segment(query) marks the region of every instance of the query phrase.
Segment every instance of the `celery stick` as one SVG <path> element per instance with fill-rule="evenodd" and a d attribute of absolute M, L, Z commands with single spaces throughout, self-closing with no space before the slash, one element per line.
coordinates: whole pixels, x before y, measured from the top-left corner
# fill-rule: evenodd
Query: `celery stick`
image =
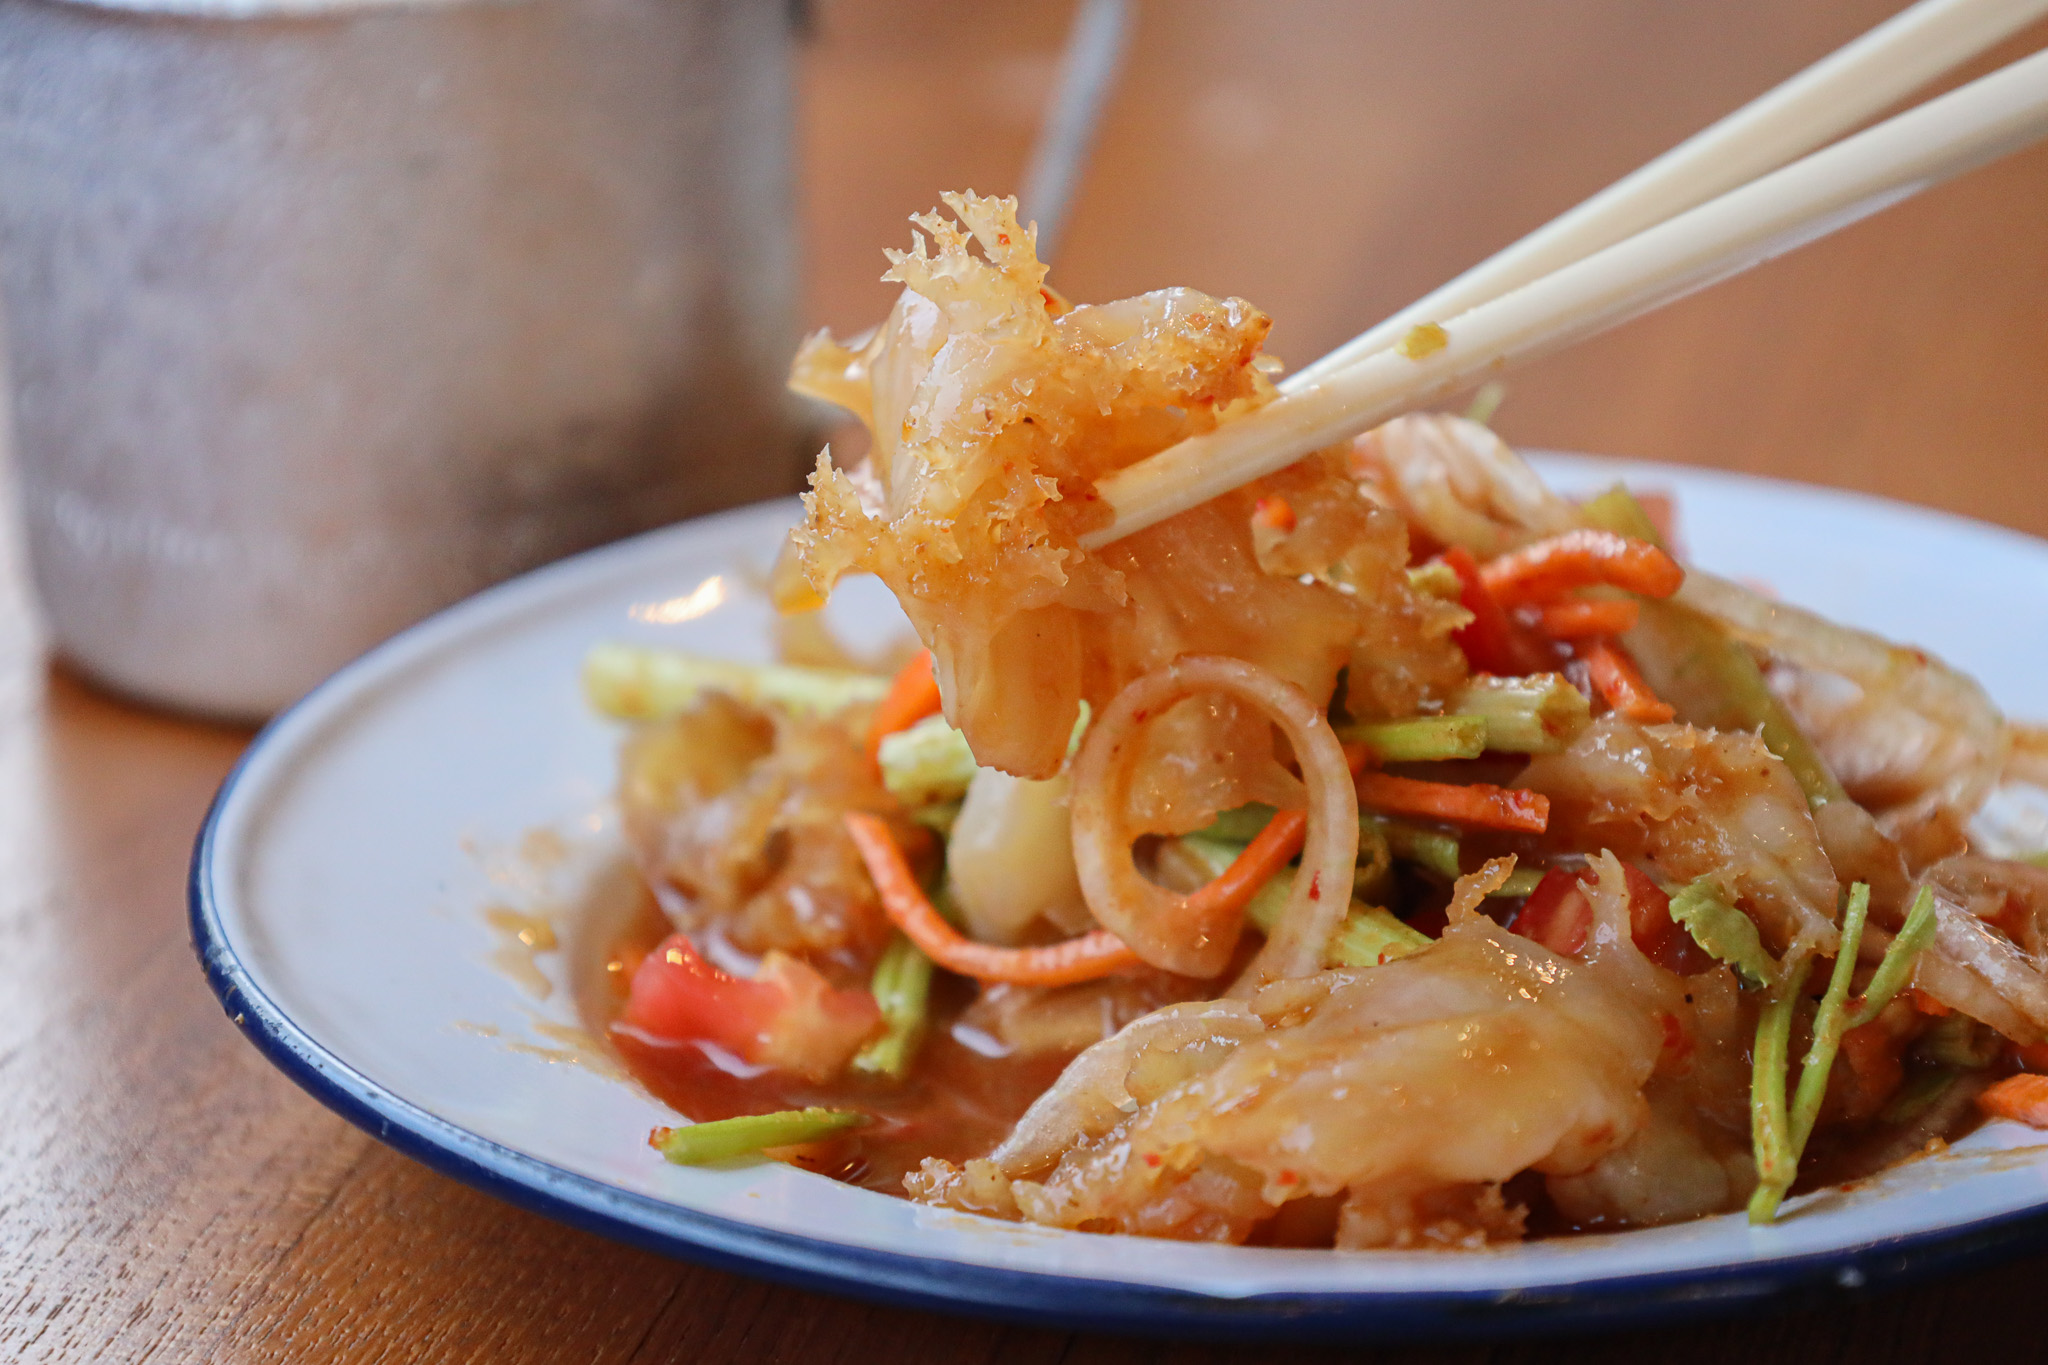
<path fill-rule="evenodd" d="M 1375 965 L 1430 943 L 1427 936 L 1409 928 L 1389 912 L 1354 898 L 1351 909 L 1324 952 L 1326 965 Z M 1246 908 L 1246 921 L 1262 933 L 1271 935 L 1292 891 L 1292 868 L 1268 879 L 1251 898 Z M 1210 877 L 1221 875 L 1242 851 L 1244 844 L 1212 838 L 1205 833 L 1180 836 L 1180 848 L 1192 855 Z M 1377 878 L 1385 872 L 1387 856 L 1385 845 L 1372 838 L 1371 827 L 1362 823 L 1360 883 Z"/>
<path fill-rule="evenodd" d="M 671 650 L 612 643 L 593 647 L 583 664 L 583 684 L 588 701 L 600 712 L 617 719 L 640 721 L 660 719 L 689 709 L 707 691 L 721 691 L 750 703 L 779 705 L 799 714 L 826 715 L 857 705 L 871 705 L 881 700 L 890 685 L 885 678 L 847 671 L 745 663 L 703 658 Z"/>
<path fill-rule="evenodd" d="M 906 729 L 884 736 L 877 752 L 884 786 L 904 804 L 913 808 L 936 802 L 962 799 L 976 770 L 974 757 L 963 734 L 952 727 L 941 714 L 924 718 Z"/>
<path fill-rule="evenodd" d="M 1348 726 L 1339 731 L 1343 741 L 1365 743 L 1377 761 L 1385 763 L 1439 761 L 1480 757 L 1486 748 L 1490 725 L 1484 717 L 1470 714 L 1420 717 Z"/>
<path fill-rule="evenodd" d="M 1383 899 L 1392 888 L 1392 855 L 1388 842 L 1372 819 L 1361 816 L 1359 823 L 1360 834 L 1353 894 L 1375 904 Z"/>
<path fill-rule="evenodd" d="M 1245 919 L 1262 933 L 1269 935 L 1273 932 L 1290 897 L 1294 870 L 1290 868 L 1264 882 L 1246 904 Z"/>
<path fill-rule="evenodd" d="M 1270 821 L 1276 812 L 1275 808 L 1261 803 L 1251 804 L 1219 812 L 1209 825 L 1195 833 L 1200 837 L 1215 841 L 1242 845 L 1250 842 Z"/>
<path fill-rule="evenodd" d="M 1405 956 L 1430 945 L 1432 941 L 1428 936 L 1410 927 L 1386 909 L 1354 900 L 1351 910 L 1326 949 L 1324 962 L 1331 966 L 1373 966 Z"/>
<path fill-rule="evenodd" d="M 884 1034 L 867 1044 L 853 1057 L 854 1070 L 900 1080 L 907 1072 L 924 1034 L 929 990 L 934 963 L 907 938 L 898 934 L 884 951 L 875 968 L 870 987 L 886 1024 Z"/>
<path fill-rule="evenodd" d="M 1494 751 L 1535 754 L 1560 752 L 1590 724 L 1589 700 L 1561 675 L 1552 673 L 1516 677 L 1474 676 L 1452 697 L 1449 709 L 1453 715 L 1483 718 L 1486 724 L 1485 747 Z"/>
<path fill-rule="evenodd" d="M 1456 836 L 1373 814 L 1361 813 L 1361 829 L 1370 828 L 1378 834 L 1395 858 L 1418 865 L 1448 880 L 1454 880 L 1462 874 L 1459 859 L 1459 842 Z"/>
<path fill-rule="evenodd" d="M 813 1142 L 869 1123 L 869 1116 L 861 1112 L 813 1107 L 653 1130 L 649 1141 L 671 1162 L 682 1165 L 697 1165 L 757 1153 L 765 1149 Z"/>
<path fill-rule="evenodd" d="M 1522 898 L 1533 894 L 1545 874 L 1542 868 L 1517 866 L 1497 889 L 1488 893 L 1489 898 Z"/>

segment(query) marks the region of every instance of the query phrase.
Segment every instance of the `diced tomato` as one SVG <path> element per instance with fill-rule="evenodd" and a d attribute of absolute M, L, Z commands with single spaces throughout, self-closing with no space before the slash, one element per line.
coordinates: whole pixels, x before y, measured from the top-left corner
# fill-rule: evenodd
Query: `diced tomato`
<path fill-rule="evenodd" d="M 1633 865 L 1624 864 L 1630 900 L 1631 935 L 1638 949 L 1660 967 L 1682 976 L 1696 975 L 1715 965 L 1714 959 L 1701 948 L 1686 929 L 1673 919 L 1670 912 L 1670 898 L 1655 882 Z"/>
<path fill-rule="evenodd" d="M 1547 871 L 1514 920 L 1511 929 L 1562 955 L 1571 956 L 1583 951 L 1593 920 L 1592 906 L 1583 887 L 1595 877 L 1590 869 L 1576 875 L 1554 868 Z M 1630 900 L 1631 937 L 1640 951 L 1659 966 L 1680 975 L 1692 975 L 1710 968 L 1714 961 L 1670 915 L 1668 896 L 1644 872 L 1624 863 Z"/>
<path fill-rule="evenodd" d="M 1576 955 L 1585 945 L 1592 923 L 1592 908 L 1578 877 L 1561 869 L 1554 868 L 1547 871 L 1511 924 L 1512 930 L 1561 955 Z"/>
<path fill-rule="evenodd" d="M 1409 927 L 1434 939 L 1440 938 L 1448 925 L 1448 917 L 1445 907 L 1433 907 L 1419 911 L 1408 917 L 1406 921 Z"/>
<path fill-rule="evenodd" d="M 1443 553 L 1442 561 L 1458 574 L 1461 586 L 1460 603 L 1475 619 L 1453 633 L 1453 640 L 1461 647 L 1474 671 L 1502 675 L 1520 675 L 1543 670 L 1545 663 L 1483 583 L 1479 566 L 1468 550 L 1455 545 Z"/>
<path fill-rule="evenodd" d="M 755 979 L 736 978 L 704 960 L 684 934 L 674 934 L 646 956 L 634 972 L 630 992 L 618 1024 L 651 1040 L 670 1043 L 705 1042 L 725 1049 L 745 1061 L 822 1080 L 838 1070 L 880 1022 L 880 1012 L 870 992 L 833 989 L 815 969 L 787 955 L 770 954 Z"/>
<path fill-rule="evenodd" d="M 2036 1073 L 2048 1072 L 2048 1043 L 2034 1043 L 2013 1046 L 2012 1050 L 2017 1061 L 2026 1071 Z"/>

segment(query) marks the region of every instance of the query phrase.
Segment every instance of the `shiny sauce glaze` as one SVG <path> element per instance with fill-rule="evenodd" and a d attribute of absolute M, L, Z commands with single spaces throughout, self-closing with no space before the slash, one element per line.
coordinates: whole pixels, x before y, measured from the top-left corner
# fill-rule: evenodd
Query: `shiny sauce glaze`
<path fill-rule="evenodd" d="M 777 1153 L 791 1164 L 860 1187 L 902 1196 L 903 1178 L 930 1156 L 957 1163 L 989 1153 L 1010 1131 L 1029 1104 L 1055 1081 L 1075 1053 L 1010 1054 L 994 1039 L 961 1021 L 975 994 L 975 984 L 940 972 L 932 979 L 931 1024 L 910 1076 L 899 1082 L 848 1073 L 824 1085 L 746 1063 L 713 1045 L 653 1040 L 616 1024 L 633 966 L 673 930 L 650 896 L 642 896 L 640 910 L 610 942 L 604 973 L 610 987 L 595 1004 L 603 1017 L 591 1020 L 637 1081 L 680 1115 L 699 1122 L 811 1106 L 859 1109 L 873 1118 L 869 1125 L 837 1138 Z M 1941 1150 L 1983 1122 L 1973 1097 L 2006 1067 L 1932 1077 L 1924 1067 L 1909 1066 L 1907 1093 L 1937 1079 L 1936 1091 L 1910 1113 L 1826 1126 L 1815 1134 L 1794 1193 L 1854 1184 L 1893 1165 Z M 1534 1239 L 1613 1229 L 1569 1220 L 1552 1205 L 1540 1176 L 1527 1171 L 1507 1185 L 1506 1194 L 1527 1210 L 1526 1236 Z M 1298 1244 L 1276 1226 L 1257 1230 L 1253 1243 Z"/>
<path fill-rule="evenodd" d="M 975 995 L 972 983 L 940 973 L 932 980 L 931 1024 L 910 1075 L 900 1082 L 850 1073 L 824 1085 L 748 1064 L 710 1044 L 659 1042 L 615 1023 L 634 964 L 672 931 L 650 900 L 635 922 L 612 943 L 606 963 L 611 1017 L 596 1021 L 635 1079 L 679 1114 L 698 1122 L 812 1106 L 859 1109 L 874 1121 L 841 1137 L 789 1151 L 791 1163 L 857 1186 L 902 1195 L 902 1178 L 929 1156 L 957 1162 L 985 1155 L 1001 1141 L 1032 1101 L 1054 1081 L 1073 1054 L 1006 1055 L 994 1039 L 955 1023 Z"/>

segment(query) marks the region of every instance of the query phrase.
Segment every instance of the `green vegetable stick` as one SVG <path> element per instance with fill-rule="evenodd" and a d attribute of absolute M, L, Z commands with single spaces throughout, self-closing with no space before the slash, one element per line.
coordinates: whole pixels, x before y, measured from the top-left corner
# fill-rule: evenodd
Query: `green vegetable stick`
<path fill-rule="evenodd" d="M 1412 928 L 1384 908 L 1354 901 L 1352 909 L 1326 949 L 1324 961 L 1331 966 L 1373 966 L 1408 955 L 1430 945 L 1432 940 L 1420 931 Z"/>
<path fill-rule="evenodd" d="M 924 1034 L 933 962 L 906 937 L 898 933 L 884 951 L 874 971 L 871 988 L 886 1025 L 883 1035 L 862 1047 L 851 1063 L 857 1071 L 900 1079 L 906 1074 Z"/>
<path fill-rule="evenodd" d="M 1459 840 L 1456 836 L 1373 814 L 1361 814 L 1361 829 L 1371 828 L 1377 833 L 1395 858 L 1418 865 L 1447 880 L 1454 880 L 1461 875 Z"/>
<path fill-rule="evenodd" d="M 1455 715 L 1482 718 L 1486 724 L 1485 748 L 1501 752 L 1536 754 L 1560 752 L 1590 724 L 1590 703 L 1564 676 L 1554 673 L 1516 677 L 1474 676 L 1451 698 L 1448 710 Z"/>
<path fill-rule="evenodd" d="M 1388 911 L 1354 898 L 1351 909 L 1325 949 L 1324 962 L 1332 966 L 1375 965 L 1416 950 L 1432 941 L 1424 934 L 1412 929 Z M 1292 890 L 1291 869 L 1267 880 L 1250 899 L 1245 912 L 1247 922 L 1264 934 L 1272 934 Z M 1212 838 L 1205 833 L 1181 836 L 1179 842 L 1212 877 L 1221 874 L 1242 850 L 1243 844 Z M 1362 821 L 1360 884 L 1377 879 L 1386 869 L 1388 854 L 1384 843 L 1377 840 L 1371 826 Z"/>
<path fill-rule="evenodd" d="M 1812 1041 L 1802 1062 L 1800 1078 L 1791 1113 L 1791 1140 L 1795 1158 L 1802 1153 L 1813 1129 L 1842 1037 L 1855 1023 L 1848 1006 L 1850 988 L 1868 912 L 1869 886 L 1858 882 L 1850 890 L 1840 928 L 1840 942 L 1828 985 L 1815 1017 Z"/>
<path fill-rule="evenodd" d="M 1195 832 L 1195 836 L 1218 842 L 1233 843 L 1241 846 L 1250 842 L 1270 821 L 1276 812 L 1274 807 L 1260 803 L 1251 803 L 1243 806 L 1219 812 L 1209 825 Z"/>
<path fill-rule="evenodd" d="M 1760 1013 L 1754 1049 L 1751 1105 L 1753 1148 L 1760 1182 L 1749 1204 L 1749 1221 L 1758 1224 L 1770 1222 L 1798 1164 L 1790 1148 L 1786 1096 L 1789 1067 L 1789 1032 L 1798 991 L 1791 982 L 1780 982 Z"/>
<path fill-rule="evenodd" d="M 791 1146 L 815 1141 L 870 1123 L 869 1116 L 861 1112 L 813 1107 L 653 1130 L 648 1141 L 671 1162 L 682 1165 L 705 1164 L 757 1153 L 767 1148 Z"/>
<path fill-rule="evenodd" d="M 1421 717 L 1348 726 L 1339 732 L 1345 742 L 1363 742 L 1379 762 L 1421 762 L 1479 758 L 1488 746 L 1488 720 L 1471 714 Z"/>
<path fill-rule="evenodd" d="M 1488 893 L 1489 898 L 1515 898 L 1526 897 L 1534 892 L 1545 874 L 1543 869 L 1535 867 L 1523 867 L 1517 866 L 1497 889 Z"/>
<path fill-rule="evenodd" d="M 1784 1148 L 1766 1153 L 1761 1134 L 1757 1138 L 1760 1182 L 1748 1208 L 1751 1223 L 1769 1223 L 1796 1176 L 1797 1165 L 1816 1122 L 1843 1035 L 1874 1020 L 1905 986 L 1920 952 L 1932 941 L 1937 923 L 1932 891 L 1924 886 L 1910 909 L 1905 924 L 1888 947 L 1859 1004 L 1851 1009 L 1848 994 L 1868 913 L 1869 886 L 1859 882 L 1852 887 L 1842 918 L 1841 940 L 1828 987 L 1815 1018 L 1813 1040 L 1802 1063 L 1798 1089 L 1785 1122 Z M 1758 1051 L 1760 1076 L 1764 1044 L 1763 1025 L 1760 1021 Z M 1787 1067 L 1781 1063 L 1778 1093 L 1782 1098 Z"/>
<path fill-rule="evenodd" d="M 612 643 L 593 647 L 583 664 L 583 685 L 587 698 L 598 711 L 616 719 L 638 721 L 656 720 L 688 710 L 708 691 L 721 691 L 747 702 L 778 704 L 801 714 L 826 715 L 857 705 L 871 705 L 881 700 L 890 685 L 886 679 L 856 672 L 706 659 L 672 650 Z"/>
<path fill-rule="evenodd" d="M 1911 905 L 1901 930 L 1890 945 L 1867 986 L 1861 1003 L 1847 1027 L 1855 1028 L 1872 1021 L 1908 983 L 1920 953 L 1932 944 L 1938 928 L 1936 909 L 1932 889 L 1923 886 Z"/>

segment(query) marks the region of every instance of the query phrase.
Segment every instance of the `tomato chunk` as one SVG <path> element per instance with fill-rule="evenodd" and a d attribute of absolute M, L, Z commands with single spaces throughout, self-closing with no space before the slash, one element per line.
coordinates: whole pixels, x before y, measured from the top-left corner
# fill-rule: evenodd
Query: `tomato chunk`
<path fill-rule="evenodd" d="M 1647 875 L 1632 865 L 1624 864 L 1630 900 L 1631 935 L 1639 950 L 1659 966 L 1681 976 L 1695 975 L 1715 965 L 1714 959 L 1702 949 L 1687 930 L 1673 919 L 1670 912 L 1670 897 Z"/>
<path fill-rule="evenodd" d="M 1574 956 L 1584 948 L 1592 923 L 1592 908 L 1578 876 L 1554 867 L 1547 871 L 1511 924 L 1512 930 L 1563 956 Z"/>
<path fill-rule="evenodd" d="M 674 934 L 646 956 L 634 972 L 627 1002 L 616 1025 L 657 1043 L 712 1043 L 747 1062 L 822 1080 L 837 1072 L 881 1022 L 880 1011 L 869 991 L 833 989 L 815 969 L 790 956 L 771 952 L 753 980 L 736 977 L 707 962 L 684 934 Z"/>
<path fill-rule="evenodd" d="M 1584 949 L 1593 923 L 1593 909 L 1584 887 L 1596 877 L 1590 868 L 1577 874 L 1554 868 L 1547 871 L 1510 926 L 1512 930 L 1563 956 L 1575 956 Z M 1710 968 L 1715 962 L 1670 915 L 1670 899 L 1655 882 L 1637 868 L 1624 864 L 1629 896 L 1631 937 L 1639 950 L 1659 966 L 1678 975 L 1692 975 Z"/>

